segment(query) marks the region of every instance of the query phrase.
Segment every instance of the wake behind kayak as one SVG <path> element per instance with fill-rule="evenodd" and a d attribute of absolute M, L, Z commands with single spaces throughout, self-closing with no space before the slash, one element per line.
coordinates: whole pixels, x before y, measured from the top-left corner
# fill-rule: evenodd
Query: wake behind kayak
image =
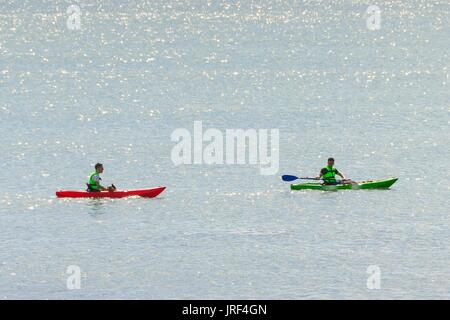
<path fill-rule="evenodd" d="M 79 191 L 62 190 L 55 193 L 58 198 L 120 198 L 136 196 L 148 198 L 153 198 L 157 196 L 165 190 L 165 187 L 160 186 L 155 188 L 134 190 L 100 191 L 99 192 Z"/>

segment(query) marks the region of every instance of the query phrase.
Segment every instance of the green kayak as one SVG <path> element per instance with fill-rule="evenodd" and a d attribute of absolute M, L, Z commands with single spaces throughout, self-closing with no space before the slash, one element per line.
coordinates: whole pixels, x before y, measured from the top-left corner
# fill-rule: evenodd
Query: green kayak
<path fill-rule="evenodd" d="M 390 178 L 382 180 L 373 180 L 357 182 L 355 184 L 323 185 L 320 183 L 311 183 L 291 184 L 291 190 L 299 190 L 310 189 L 315 190 L 330 191 L 346 189 L 358 190 L 359 189 L 386 189 L 393 185 L 398 179 L 396 178 Z"/>

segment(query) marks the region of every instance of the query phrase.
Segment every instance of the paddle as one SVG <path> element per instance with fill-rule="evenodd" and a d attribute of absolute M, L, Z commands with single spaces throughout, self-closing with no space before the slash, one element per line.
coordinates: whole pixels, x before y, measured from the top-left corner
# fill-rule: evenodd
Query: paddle
<path fill-rule="evenodd" d="M 283 175 L 282 178 L 283 181 L 293 181 L 298 179 L 311 180 L 319 180 L 321 179 L 306 177 L 299 177 L 291 175 Z"/>

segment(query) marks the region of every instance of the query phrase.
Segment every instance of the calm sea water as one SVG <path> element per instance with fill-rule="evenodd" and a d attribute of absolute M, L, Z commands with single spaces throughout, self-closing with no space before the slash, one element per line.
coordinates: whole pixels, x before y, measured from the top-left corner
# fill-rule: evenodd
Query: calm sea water
<path fill-rule="evenodd" d="M 183 299 L 312 299 L 450 298 L 449 142 L 450 107 L 449 66 L 450 9 L 447 1 L 419 0 L 378 2 L 381 12 L 381 30 L 371 31 L 366 27 L 366 10 L 372 1 L 126 1 L 21 1 L 7 1 L 0 3 L 0 297 L 4 299 L 25 298 L 102 299 L 106 298 Z M 169 136 L 177 127 L 191 130 L 198 119 L 205 128 L 275 128 L 280 130 L 280 169 L 277 175 L 264 176 L 252 165 L 201 165 L 175 166 L 169 156 L 174 144 Z M 324 192 L 293 192 L 280 179 L 280 174 L 316 175 L 329 155 L 336 157 L 336 167 L 354 180 L 395 176 L 400 179 L 391 190 Z M 156 199 L 80 200 L 55 199 L 54 192 L 59 189 L 82 189 L 94 163 L 100 161 L 105 164 L 104 181 L 126 189 L 164 185 L 168 189 Z M 80 290 L 67 289 L 67 267 L 77 265 L 82 273 Z M 66 9 L 73 4 L 81 9 L 81 30 L 68 28 Z M 380 290 L 370 290 L 367 286 L 369 265 L 380 269 Z"/>

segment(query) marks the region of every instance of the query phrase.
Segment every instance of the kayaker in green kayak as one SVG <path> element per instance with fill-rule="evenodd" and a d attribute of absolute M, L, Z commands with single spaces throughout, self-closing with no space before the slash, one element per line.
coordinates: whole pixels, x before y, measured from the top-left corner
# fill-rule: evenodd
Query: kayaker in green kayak
<path fill-rule="evenodd" d="M 109 187 L 103 187 L 100 183 L 101 180 L 100 175 L 104 170 L 103 166 L 100 162 L 95 165 L 95 170 L 94 172 L 90 174 L 88 183 L 87 184 L 88 188 L 87 191 L 92 192 L 109 191 L 111 192 L 116 190 L 116 188 L 113 184 Z"/>
<path fill-rule="evenodd" d="M 351 179 L 346 179 L 344 175 L 337 170 L 334 166 L 334 158 L 329 158 L 327 162 L 327 166 L 322 168 L 318 177 L 315 178 L 318 180 L 323 180 L 323 184 L 326 185 L 349 184 L 355 183 Z M 341 181 L 337 181 L 335 176 L 337 175 L 339 176 L 343 179 Z"/>

